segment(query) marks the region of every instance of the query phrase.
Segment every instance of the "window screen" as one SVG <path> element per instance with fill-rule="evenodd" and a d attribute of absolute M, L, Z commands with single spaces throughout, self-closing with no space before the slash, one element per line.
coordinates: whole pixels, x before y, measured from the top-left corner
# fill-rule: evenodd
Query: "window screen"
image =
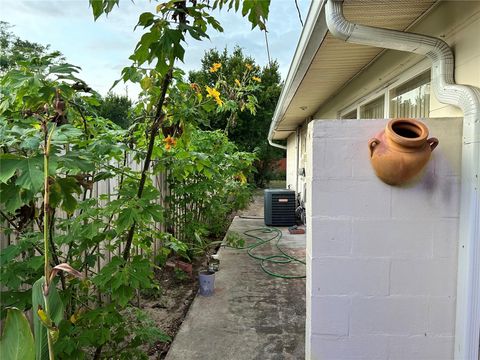
<path fill-rule="evenodd" d="M 427 117 L 429 116 L 430 96 L 430 72 L 427 72 L 390 91 L 390 117 L 395 118 L 399 117 L 420 118 Z"/>
<path fill-rule="evenodd" d="M 385 103 L 384 96 L 381 97 L 376 99 L 360 107 L 360 118 L 363 119 L 375 119 L 384 118 L 384 109 Z"/>

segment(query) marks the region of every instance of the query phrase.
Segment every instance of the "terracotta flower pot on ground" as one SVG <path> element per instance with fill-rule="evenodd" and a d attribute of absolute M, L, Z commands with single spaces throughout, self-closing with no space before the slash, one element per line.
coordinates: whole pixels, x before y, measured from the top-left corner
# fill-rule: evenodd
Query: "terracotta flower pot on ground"
<path fill-rule="evenodd" d="M 390 120 L 383 131 L 369 141 L 368 145 L 370 150 L 371 162 L 376 174 L 381 180 L 390 185 L 400 185 L 406 183 L 417 175 L 424 167 L 428 161 L 432 152 L 438 144 L 439 140 L 433 137 L 428 139 L 428 129 L 424 123 L 414 119 L 401 118 Z"/>

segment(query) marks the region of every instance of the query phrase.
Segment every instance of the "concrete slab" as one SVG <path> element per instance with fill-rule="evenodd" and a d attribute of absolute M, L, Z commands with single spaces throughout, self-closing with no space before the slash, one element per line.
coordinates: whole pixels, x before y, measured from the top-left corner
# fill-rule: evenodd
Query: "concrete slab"
<path fill-rule="evenodd" d="M 220 259 L 220 271 L 216 273 L 215 286 L 215 294 L 209 298 L 197 295 L 167 355 L 166 360 L 185 360 L 194 359 L 217 360 L 233 360 L 304 359 L 305 329 L 305 279 L 283 279 L 270 276 L 262 270 L 258 261 L 248 256 L 245 250 L 222 248 L 219 253 Z M 284 237 L 280 243 L 281 248 L 286 252 L 304 261 L 305 255 L 305 235 L 290 235 L 284 227 L 283 232 Z M 247 230 L 264 227 L 264 220 L 236 217 L 229 230 L 240 234 Z M 287 274 L 305 274 L 304 265 L 286 265 L 270 264 L 269 269 L 276 272 Z M 255 250 L 255 254 L 264 255 L 271 255 L 279 253 L 273 244 L 269 243 Z"/>

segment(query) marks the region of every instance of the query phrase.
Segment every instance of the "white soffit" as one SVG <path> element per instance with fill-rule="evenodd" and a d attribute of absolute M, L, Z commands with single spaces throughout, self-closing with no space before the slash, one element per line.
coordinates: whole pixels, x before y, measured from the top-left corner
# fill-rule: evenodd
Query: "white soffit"
<path fill-rule="evenodd" d="M 325 102 L 366 66 L 380 53 L 382 49 L 360 45 L 350 44 L 334 38 L 328 31 L 302 79 L 298 79 L 301 74 L 288 74 L 293 80 L 293 84 L 289 84 L 287 79 L 288 93 L 277 103 L 276 115 L 280 117 L 275 127 L 273 138 L 278 140 L 287 138 L 294 129 L 308 117 L 313 115 Z M 347 19 L 356 23 L 398 30 L 405 30 L 436 3 L 436 0 L 346 0 L 344 4 L 344 14 Z M 325 16 L 323 12 L 311 15 Z M 293 59 L 298 61 L 297 54 Z"/>

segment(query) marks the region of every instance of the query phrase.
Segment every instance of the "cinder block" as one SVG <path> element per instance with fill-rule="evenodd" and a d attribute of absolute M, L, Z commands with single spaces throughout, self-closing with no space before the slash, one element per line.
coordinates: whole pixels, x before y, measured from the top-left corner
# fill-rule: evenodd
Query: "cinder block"
<path fill-rule="evenodd" d="M 307 160 L 307 180 L 316 179 L 321 179 L 326 178 L 324 169 L 326 165 L 326 140 L 319 138 L 312 138 L 312 152 Z"/>
<path fill-rule="evenodd" d="M 416 259 L 392 260 L 390 279 L 390 293 L 393 295 L 419 295 L 442 296 L 454 296 L 456 292 L 456 259 L 450 258 L 448 259 Z"/>
<path fill-rule="evenodd" d="M 428 336 L 442 335 L 453 336 L 455 328 L 455 320 L 456 302 L 454 297 L 446 298 L 434 297 L 430 299 L 429 305 L 428 320 Z"/>
<path fill-rule="evenodd" d="M 368 147 L 368 142 L 369 138 L 365 138 L 360 140 L 355 140 L 353 147 L 355 151 L 354 152 L 352 160 L 352 175 L 354 179 L 368 179 L 372 180 L 374 179 L 379 181 L 375 174 L 370 162 L 370 151 Z"/>
<path fill-rule="evenodd" d="M 307 234 L 311 231 L 311 237 L 307 236 L 307 247 L 310 247 L 312 256 L 316 257 L 328 255 L 338 255 L 338 256 L 350 254 L 351 248 L 351 221 L 348 219 L 341 219 L 321 218 L 315 217 L 310 219 L 309 226 L 307 226 Z"/>
<path fill-rule="evenodd" d="M 356 119 L 351 120 L 347 119 L 336 119 L 332 121 L 326 120 L 314 120 L 312 125 L 312 136 L 315 138 L 324 138 L 347 139 L 366 139 L 366 142 L 377 133 L 383 129 L 388 121 L 387 119 L 370 119 L 366 121 L 360 121 Z"/>
<path fill-rule="evenodd" d="M 351 298 L 348 296 L 325 296 L 317 297 L 313 296 L 311 302 L 312 306 L 311 313 L 311 328 L 312 334 L 321 335 L 329 335 L 344 336 L 348 335 L 349 325 L 349 315 L 351 303 Z"/>
<path fill-rule="evenodd" d="M 375 181 L 361 180 L 363 181 L 339 180 L 320 180 L 312 181 L 311 188 L 311 202 L 310 207 L 313 214 L 317 216 L 337 217 L 376 218 L 390 218 L 391 188 Z"/>
<path fill-rule="evenodd" d="M 422 297 L 386 296 L 388 297 L 364 298 L 352 298 L 352 309 L 350 323 L 350 335 L 380 334 L 409 335 L 423 334 L 426 332 L 428 309 L 428 298 Z"/>
<path fill-rule="evenodd" d="M 318 172 L 319 178 L 336 179 L 343 179 L 352 177 L 352 160 L 357 150 L 355 147 L 356 144 L 350 139 L 336 139 L 328 138 L 324 140 L 325 142 L 325 155 L 323 167 L 316 171 Z"/>
<path fill-rule="evenodd" d="M 461 176 L 461 149 L 462 145 L 461 140 L 461 134 L 459 134 L 457 139 L 448 138 L 444 139 L 440 138 L 441 140 L 439 144 L 435 150 L 432 154 L 432 159 L 434 163 L 434 167 L 435 175 L 440 177 L 445 176 Z"/>
<path fill-rule="evenodd" d="M 458 217 L 459 211 L 460 182 L 458 177 L 440 177 L 432 175 L 423 177 L 420 182 L 403 187 L 392 187 L 392 218 L 413 218 L 432 219 Z"/>
<path fill-rule="evenodd" d="M 433 253 L 434 257 L 445 258 L 452 258 L 457 259 L 458 245 L 459 218 L 444 218 L 434 222 L 433 233 Z"/>
<path fill-rule="evenodd" d="M 359 259 L 344 257 L 322 257 L 322 258 L 312 258 L 312 293 L 314 296 L 329 295 L 387 295 L 389 290 L 389 270 L 390 264 L 388 260 L 384 259 Z"/>
<path fill-rule="evenodd" d="M 423 334 L 422 335 L 414 336 L 391 337 L 389 341 L 388 351 L 389 355 L 388 359 L 395 360 L 449 360 L 453 359 L 454 341 L 454 336 L 449 336 L 433 337 Z"/>
<path fill-rule="evenodd" d="M 312 335 L 310 347 L 312 356 L 305 359 L 312 360 L 377 360 L 381 359 L 384 360 L 388 358 L 388 336 L 380 335 L 360 336 L 338 337 L 316 335 Z"/>
<path fill-rule="evenodd" d="M 352 254 L 364 257 L 421 258 L 432 258 L 432 245 L 433 221 L 416 220 L 416 219 L 390 219 L 386 220 L 352 220 Z"/>

